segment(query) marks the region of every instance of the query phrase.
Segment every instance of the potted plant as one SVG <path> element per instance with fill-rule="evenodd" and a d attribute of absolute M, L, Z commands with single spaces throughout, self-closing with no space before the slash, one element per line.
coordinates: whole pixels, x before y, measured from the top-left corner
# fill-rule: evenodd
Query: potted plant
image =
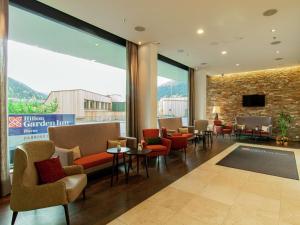
<path fill-rule="evenodd" d="M 291 123 L 292 123 L 292 116 L 288 113 L 286 113 L 282 111 L 281 112 L 278 119 L 278 125 L 280 133 L 280 137 L 279 135 L 276 139 L 276 143 L 278 144 L 287 145 L 288 143 L 288 141 L 287 132 L 289 128 Z"/>

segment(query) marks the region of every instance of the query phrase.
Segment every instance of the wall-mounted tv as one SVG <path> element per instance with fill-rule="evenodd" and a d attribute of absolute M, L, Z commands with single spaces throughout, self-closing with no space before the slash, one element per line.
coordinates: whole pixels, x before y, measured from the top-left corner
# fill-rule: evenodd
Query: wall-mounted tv
<path fill-rule="evenodd" d="M 261 95 L 255 94 L 257 95 L 243 95 L 243 102 L 242 100 L 243 107 L 264 107 L 265 105 L 265 95 Z"/>

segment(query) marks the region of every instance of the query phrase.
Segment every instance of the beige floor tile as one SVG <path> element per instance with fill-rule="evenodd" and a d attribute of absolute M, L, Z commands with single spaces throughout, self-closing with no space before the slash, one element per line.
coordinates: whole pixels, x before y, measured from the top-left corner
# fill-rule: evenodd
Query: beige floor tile
<path fill-rule="evenodd" d="M 126 225 L 126 224 L 122 222 L 118 219 L 116 219 L 111 222 L 106 225 Z M 96 223 L 95 225 L 97 225 Z M 99 223 L 99 225 L 100 225 L 100 224 Z"/>
<path fill-rule="evenodd" d="M 300 200 L 297 198 L 291 199 L 293 198 L 287 197 L 289 198 L 282 198 L 281 202 L 280 215 L 280 221 L 281 223 L 285 223 L 293 225 L 296 224 L 300 224 Z"/>
<path fill-rule="evenodd" d="M 222 224 L 230 208 L 230 206 L 213 200 L 202 197 L 197 196 L 184 207 L 178 214 L 179 215 L 184 214 L 196 219 L 200 221 L 201 223 L 199 224 Z"/>
<path fill-rule="evenodd" d="M 280 200 L 269 198 L 259 195 L 253 193 L 247 192 L 242 191 L 237 198 L 235 203 L 236 205 L 254 209 L 257 210 L 257 209 L 279 213 L 280 205 Z"/>
<path fill-rule="evenodd" d="M 189 215 L 182 212 L 182 213 L 176 215 L 168 221 L 165 225 L 212 225 L 210 224 L 204 223 L 204 222 L 199 220 L 196 218 L 192 217 Z"/>
<path fill-rule="evenodd" d="M 278 213 L 276 213 L 259 209 L 254 209 L 246 207 L 240 206 L 233 206 L 230 210 L 228 215 L 225 220 L 224 225 L 277 225 L 278 223 L 279 218 Z"/>

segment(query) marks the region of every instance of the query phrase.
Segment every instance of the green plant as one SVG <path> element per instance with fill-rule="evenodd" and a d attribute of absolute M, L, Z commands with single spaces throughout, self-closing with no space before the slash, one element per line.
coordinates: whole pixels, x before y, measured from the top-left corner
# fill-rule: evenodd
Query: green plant
<path fill-rule="evenodd" d="M 286 137 L 287 136 L 287 132 L 289 127 L 292 122 L 292 116 L 288 113 L 284 113 L 286 112 L 281 111 L 280 116 L 279 114 L 278 124 L 280 132 L 282 137 Z"/>
<path fill-rule="evenodd" d="M 55 98 L 52 103 L 47 104 L 43 103 L 40 102 L 35 99 L 31 99 L 33 100 L 25 101 L 11 101 L 11 99 L 8 103 L 8 110 L 9 114 L 34 114 L 32 113 L 44 114 L 53 113 L 57 111 L 58 105 L 57 101 Z"/>

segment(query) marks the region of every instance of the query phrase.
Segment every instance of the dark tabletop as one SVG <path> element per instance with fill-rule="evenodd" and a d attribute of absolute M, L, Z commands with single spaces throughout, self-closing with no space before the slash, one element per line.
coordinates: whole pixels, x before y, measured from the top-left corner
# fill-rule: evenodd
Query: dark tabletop
<path fill-rule="evenodd" d="M 150 153 L 151 151 L 152 153 L 152 151 L 148 149 L 144 149 L 140 151 L 139 151 L 136 149 L 129 149 L 131 150 L 125 153 L 128 155 L 146 155 Z"/>
<path fill-rule="evenodd" d="M 122 150 L 118 151 L 118 148 L 110 148 L 106 150 L 107 153 L 112 154 L 124 153 L 130 151 L 131 149 L 127 147 L 121 147 L 121 149 Z"/>

